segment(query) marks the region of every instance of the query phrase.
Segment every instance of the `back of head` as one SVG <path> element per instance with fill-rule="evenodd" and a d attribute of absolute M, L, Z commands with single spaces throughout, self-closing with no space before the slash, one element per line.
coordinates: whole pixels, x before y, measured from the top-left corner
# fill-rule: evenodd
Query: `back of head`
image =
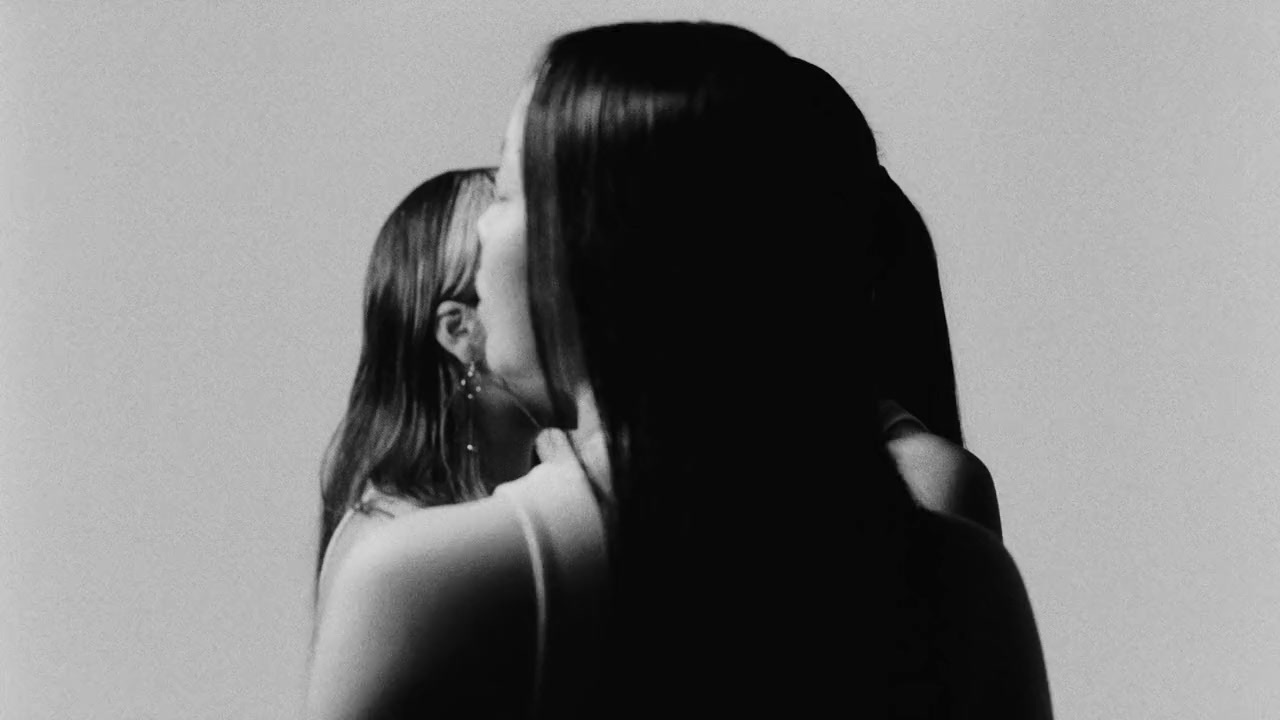
<path fill-rule="evenodd" d="M 322 511 L 319 556 L 321 562 L 332 533 L 345 511 L 357 505 L 367 486 L 424 505 L 452 503 L 481 496 L 484 491 L 472 454 L 462 451 L 463 438 L 451 429 L 461 420 L 450 401 L 465 368 L 436 342 L 435 319 L 438 306 L 447 299 L 475 305 L 474 277 L 479 255 L 475 221 L 493 197 L 493 170 L 487 169 L 448 171 L 421 184 L 399 203 L 386 220 L 375 241 L 366 276 L 362 349 L 346 412 L 330 444 L 322 470 Z"/>
<path fill-rule="evenodd" d="M 873 311 L 873 335 L 879 348 L 875 373 L 882 397 L 895 400 L 923 421 L 931 431 L 959 445 L 963 445 L 955 376 L 946 315 L 937 261 L 930 233 L 919 212 L 894 180 L 886 172 L 882 179 L 881 200 L 877 223 L 878 240 L 874 246 L 875 264 L 879 271 L 874 282 Z"/>
<path fill-rule="evenodd" d="M 553 42 L 540 69 L 527 115 L 524 147 L 531 295 L 544 365 L 561 385 L 585 378 L 595 395 L 614 467 L 611 538 L 617 596 L 611 698 L 641 715 L 679 699 L 720 707 L 746 686 L 795 701 L 827 698 L 844 668 L 826 659 L 832 651 L 846 656 L 870 621 L 855 601 L 878 593 L 876 562 L 890 554 L 911 502 L 879 443 L 867 357 L 870 241 L 878 166 L 848 122 L 853 102 L 830 76 L 743 29 L 707 24 L 628 24 L 576 32 Z"/>
<path fill-rule="evenodd" d="M 868 262 L 872 292 L 869 339 L 874 345 L 871 373 L 877 397 L 898 401 L 927 425 L 931 431 L 963 445 L 949 335 L 936 257 L 929 230 L 917 209 L 884 167 L 879 167 L 869 192 L 874 199 L 866 228 L 870 233 Z M 877 141 L 861 110 L 823 70 L 799 60 L 801 73 L 811 78 L 815 95 L 821 99 L 824 114 L 837 123 L 841 147 L 831 149 L 833 158 L 844 152 L 862 162 L 879 164 Z"/>

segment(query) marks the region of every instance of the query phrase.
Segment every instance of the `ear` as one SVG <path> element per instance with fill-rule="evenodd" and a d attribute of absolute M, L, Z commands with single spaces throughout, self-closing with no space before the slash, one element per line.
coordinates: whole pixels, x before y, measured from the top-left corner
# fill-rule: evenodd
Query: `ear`
<path fill-rule="evenodd" d="M 483 340 L 482 334 L 473 306 L 453 300 L 447 300 L 440 303 L 436 312 L 436 329 L 435 336 L 439 345 L 465 365 L 482 360 Z"/>

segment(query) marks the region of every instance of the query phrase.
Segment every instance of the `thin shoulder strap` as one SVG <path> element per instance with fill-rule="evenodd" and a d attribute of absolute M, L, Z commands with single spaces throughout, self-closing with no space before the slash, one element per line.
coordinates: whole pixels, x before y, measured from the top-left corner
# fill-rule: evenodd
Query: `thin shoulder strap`
<path fill-rule="evenodd" d="M 509 490 L 496 492 L 495 496 L 505 497 L 511 504 L 522 530 L 529 553 L 536 598 L 536 643 L 530 716 L 536 718 L 541 708 L 541 696 L 546 658 L 547 610 L 546 570 L 543 560 L 542 544 L 524 494 Z M 500 486 L 500 491 L 506 486 Z"/>
<path fill-rule="evenodd" d="M 333 572 L 333 556 L 337 548 L 341 546 L 344 533 L 348 531 L 355 517 L 361 514 L 371 515 L 376 514 L 392 518 L 399 516 L 403 512 L 417 507 L 410 502 L 402 499 L 383 495 L 373 486 L 368 486 L 362 494 L 358 502 L 344 511 L 343 515 L 331 534 L 322 559 L 318 581 L 318 587 L 325 587 L 326 578 Z"/>
<path fill-rule="evenodd" d="M 344 532 L 349 526 L 356 510 L 349 508 L 345 512 L 331 534 L 322 559 L 318 581 L 318 587 L 324 587 L 326 578 L 332 571 L 332 557 Z"/>
<path fill-rule="evenodd" d="M 551 717 L 572 716 L 582 691 L 598 667 L 604 624 L 604 601 L 608 584 L 607 548 L 601 512 L 583 470 L 574 462 L 566 461 L 540 465 L 524 478 L 499 486 L 494 495 L 507 498 L 516 513 L 526 539 L 537 598 L 537 652 L 534 670 L 534 712 Z"/>

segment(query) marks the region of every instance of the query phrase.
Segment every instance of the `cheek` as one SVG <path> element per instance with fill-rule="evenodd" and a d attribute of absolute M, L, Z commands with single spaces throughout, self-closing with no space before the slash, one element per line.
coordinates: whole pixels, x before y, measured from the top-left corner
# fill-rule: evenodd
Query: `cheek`
<path fill-rule="evenodd" d="M 526 250 L 524 241 L 522 224 L 516 221 L 520 219 L 516 212 L 506 212 L 500 219 L 501 223 L 498 228 L 499 235 L 490 246 L 491 251 L 487 259 L 492 272 L 489 278 L 491 291 L 502 296 L 505 309 L 507 314 L 518 317 L 524 314 L 522 310 L 527 302 Z M 483 259 L 480 267 L 484 267 Z"/>
<path fill-rule="evenodd" d="M 491 286 L 489 278 L 492 266 L 491 256 L 494 240 L 494 209 L 491 205 L 480 217 L 477 222 L 476 228 L 479 239 L 479 247 L 478 264 L 475 281 L 477 293 L 483 298 Z"/>
<path fill-rule="evenodd" d="M 481 307 L 487 305 L 492 298 L 492 289 L 493 287 L 491 278 L 492 268 L 492 260 L 487 257 L 487 253 L 482 249 L 479 258 L 475 278 L 475 288 L 479 301 Z"/>
<path fill-rule="evenodd" d="M 514 352 L 519 352 L 528 342 L 532 335 L 531 319 L 529 310 L 527 281 L 524 264 L 521 258 L 508 255 L 502 265 L 502 286 L 497 291 L 501 298 L 501 312 L 504 318 L 509 335 L 509 341 Z"/>
<path fill-rule="evenodd" d="M 488 326 L 490 341 L 498 355 L 516 354 L 532 331 L 529 325 L 527 286 L 524 248 L 516 226 L 509 217 L 490 217 L 494 222 L 486 227 L 494 234 L 485 236 L 476 281 L 482 319 Z"/>

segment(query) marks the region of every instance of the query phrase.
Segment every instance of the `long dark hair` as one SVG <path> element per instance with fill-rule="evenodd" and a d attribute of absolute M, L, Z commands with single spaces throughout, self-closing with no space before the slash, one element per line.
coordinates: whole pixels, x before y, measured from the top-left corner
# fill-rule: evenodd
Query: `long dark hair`
<path fill-rule="evenodd" d="M 919 211 L 886 169 L 881 166 L 876 177 L 876 195 L 870 256 L 872 296 L 871 319 L 872 338 L 875 345 L 873 378 L 879 398 L 894 400 L 918 417 L 931 431 L 961 446 L 963 442 L 952 351 L 936 255 L 930 232 Z M 848 93 L 834 90 L 834 82 L 827 85 L 832 91 L 831 111 L 839 116 L 857 156 L 867 159 L 879 157 L 876 139 L 860 108 L 852 101 L 842 102 L 835 98 Z"/>
<path fill-rule="evenodd" d="M 436 313 L 441 301 L 452 300 L 475 305 L 474 277 L 478 258 L 477 219 L 493 197 L 493 170 L 471 169 L 444 173 L 419 185 L 389 215 L 375 241 L 365 281 L 363 345 L 346 412 L 329 445 L 322 467 L 322 511 L 317 573 L 337 523 L 349 509 L 357 507 L 370 484 L 385 494 L 425 505 L 454 503 L 487 495 L 472 453 L 465 452 L 465 438 L 453 429 L 470 418 L 459 417 L 465 403 L 452 402 L 465 368 L 436 341 Z"/>
<path fill-rule="evenodd" d="M 879 239 L 874 248 L 880 271 L 874 283 L 873 312 L 874 333 L 880 346 L 876 376 L 882 397 L 893 399 L 919 418 L 931 431 L 959 445 L 963 442 L 954 368 L 947 321 L 936 256 L 929 231 L 918 210 L 886 170 L 881 177 L 881 204 L 877 222 Z"/>
<path fill-rule="evenodd" d="M 528 213 L 530 295 L 541 357 L 553 387 L 588 380 L 598 407 L 613 472 L 605 497 L 616 603 L 608 696 L 639 716 L 688 695 L 713 705 L 745 687 L 817 688 L 813 698 L 830 697 L 834 678 L 812 661 L 823 652 L 849 653 L 867 618 L 853 608 L 879 591 L 852 583 L 893 571 L 912 503 L 880 440 L 872 378 L 869 249 L 875 233 L 879 176 L 875 154 L 862 148 L 848 122 L 851 99 L 830 76 L 744 29 L 715 24 L 643 23 L 591 28 L 553 41 L 538 71 L 525 125 L 523 171 Z"/>

